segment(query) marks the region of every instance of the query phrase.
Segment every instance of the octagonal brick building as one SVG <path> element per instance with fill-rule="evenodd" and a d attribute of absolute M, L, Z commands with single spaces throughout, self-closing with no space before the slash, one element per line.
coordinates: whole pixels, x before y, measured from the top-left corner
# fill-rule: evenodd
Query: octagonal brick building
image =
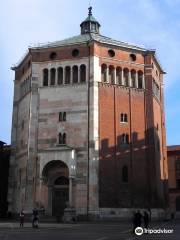
<path fill-rule="evenodd" d="M 100 23 L 92 16 L 92 10 L 90 6 L 88 17 L 80 24 L 81 34 L 67 39 L 29 48 L 27 53 L 20 63 L 12 68 L 15 72 L 12 131 L 12 150 L 10 164 L 9 187 L 8 195 L 9 211 L 16 214 L 22 209 L 31 213 L 33 207 L 44 208 L 46 215 L 53 216 L 60 214 L 67 204 L 75 208 L 77 215 L 105 216 L 113 214 L 119 215 L 135 208 L 148 208 L 161 209 L 167 207 L 167 163 L 165 130 L 163 86 L 163 71 L 155 55 L 155 50 L 150 50 L 106 37 L 100 34 Z"/>

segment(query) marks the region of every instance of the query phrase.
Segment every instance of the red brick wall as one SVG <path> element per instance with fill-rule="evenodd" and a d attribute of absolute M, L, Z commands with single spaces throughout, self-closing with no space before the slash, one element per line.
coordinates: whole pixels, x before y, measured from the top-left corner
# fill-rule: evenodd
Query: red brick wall
<path fill-rule="evenodd" d="M 119 87 L 106 84 L 99 84 L 99 95 L 100 135 L 100 207 L 127 207 L 133 204 L 138 205 L 147 204 L 147 163 L 145 160 L 146 155 L 145 148 L 145 128 L 144 95 L 144 91 L 133 90 L 123 87 Z M 129 170 L 129 179 L 128 183 L 122 183 L 122 168 L 125 164 Z M 124 145 L 121 144 L 121 138 L 123 133 L 128 133 L 130 137 L 130 144 Z M 128 113 L 128 123 L 120 123 L 120 117 L 121 113 Z"/>
<path fill-rule="evenodd" d="M 156 142 L 155 124 L 157 120 L 160 127 L 160 132 L 159 136 L 161 145 L 162 145 L 161 125 L 161 109 L 153 104 L 153 98 L 151 90 L 147 91 L 128 88 L 107 84 L 99 83 L 99 121 L 100 125 L 99 129 L 100 139 L 100 160 L 99 164 L 100 174 L 100 207 L 127 207 L 131 206 L 140 207 L 164 207 L 164 185 L 164 180 L 161 173 L 164 170 L 160 160 L 161 153 L 157 153 Z M 128 183 L 122 183 L 122 168 L 125 164 L 129 170 L 129 179 Z M 123 133 L 128 133 L 130 137 L 130 144 L 122 145 L 120 140 Z M 128 123 L 120 123 L 120 117 L 121 113 L 128 113 Z M 152 87 L 151 76 L 148 80 L 147 88 L 151 89 Z M 154 115 L 156 115 L 156 120 L 154 119 Z"/>

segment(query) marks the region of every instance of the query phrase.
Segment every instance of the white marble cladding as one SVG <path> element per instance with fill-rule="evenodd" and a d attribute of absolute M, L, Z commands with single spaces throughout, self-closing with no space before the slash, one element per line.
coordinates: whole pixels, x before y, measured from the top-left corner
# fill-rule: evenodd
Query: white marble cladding
<path fill-rule="evenodd" d="M 48 151 L 43 151 L 40 153 L 38 155 L 40 159 L 40 174 L 41 172 L 40 178 L 42 178 L 42 172 L 44 168 L 47 163 L 53 160 L 59 160 L 63 162 L 68 166 L 69 172 L 69 176 L 71 177 L 75 177 L 76 175 L 76 151 L 73 149 L 55 150 L 52 149 Z"/>
<path fill-rule="evenodd" d="M 61 132 L 66 132 L 67 136 L 67 145 L 73 148 L 76 147 L 85 147 L 87 140 L 87 84 L 83 84 L 75 87 L 70 85 L 63 88 L 41 88 L 39 92 L 39 125 L 38 129 L 39 129 L 38 139 L 57 139 L 55 143 L 54 141 L 54 146 L 58 144 L 58 133 Z M 59 112 L 66 112 L 66 122 L 59 122 Z M 38 146 L 41 148 L 44 146 Z"/>
<path fill-rule="evenodd" d="M 84 58 L 79 60 L 75 59 L 71 61 L 57 61 L 41 63 L 32 63 L 32 77 L 31 79 L 32 91 L 18 102 L 18 107 L 14 107 L 14 118 L 15 127 L 12 136 L 13 141 L 17 143 L 18 139 L 23 139 L 28 151 L 24 161 L 26 164 L 26 173 L 29 174 L 27 186 L 25 186 L 25 193 L 30 192 L 28 193 L 34 197 L 26 200 L 25 208 L 32 209 L 35 199 L 40 201 L 43 196 L 43 189 L 39 180 L 41 179 L 43 169 L 48 162 L 55 160 L 59 160 L 65 162 L 69 169 L 69 176 L 74 178 L 72 194 L 74 205 L 79 213 L 85 214 L 87 207 L 87 186 L 88 182 L 87 175 L 88 163 L 87 159 L 88 133 L 88 81 L 90 89 L 90 113 L 89 118 L 90 122 L 89 137 L 90 148 L 89 169 L 89 209 L 92 213 L 98 210 L 98 161 L 99 141 L 98 128 L 99 130 L 98 119 L 98 82 L 101 81 L 101 69 L 98 57 Z M 77 84 L 67 84 L 44 87 L 42 86 L 43 68 L 49 68 L 47 69 L 70 66 L 71 68 L 75 65 L 78 66 L 82 65 L 86 65 L 86 82 Z M 20 210 L 23 193 L 18 192 L 14 187 L 14 191 L 10 187 L 9 192 L 9 198 L 13 200 L 13 196 L 20 202 L 14 201 L 9 208 Z M 67 150 L 58 144 L 58 140 L 58 132 L 67 132 Z M 35 173 L 35 167 L 38 158 L 37 187 L 37 193 L 33 192 L 32 179 Z M 59 121 L 59 112 L 66 112 L 66 121 L 62 122 Z M 23 166 L 21 161 L 17 158 L 16 162 L 19 169 Z M 24 119 L 24 134 L 20 129 Z M 18 94 L 18 84 L 15 88 L 15 94 Z M 17 182 L 20 176 L 16 176 Z M 89 63 L 90 65 L 90 74 L 89 71 Z"/>

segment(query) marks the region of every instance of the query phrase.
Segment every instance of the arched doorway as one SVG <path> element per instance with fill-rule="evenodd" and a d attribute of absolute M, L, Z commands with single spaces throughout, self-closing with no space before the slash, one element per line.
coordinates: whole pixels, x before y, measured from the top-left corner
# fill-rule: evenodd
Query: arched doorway
<path fill-rule="evenodd" d="M 47 189 L 48 198 L 47 209 L 48 214 L 61 218 L 62 215 L 65 208 L 69 201 L 69 170 L 67 165 L 63 162 L 59 160 L 54 160 L 49 162 L 44 166 L 44 167 L 42 172 L 43 182 Z"/>
<path fill-rule="evenodd" d="M 177 197 L 176 198 L 176 211 L 180 211 L 180 196 L 179 196 Z"/>
<path fill-rule="evenodd" d="M 68 178 L 64 176 L 59 176 L 54 182 L 52 196 L 52 214 L 53 216 L 57 216 L 61 217 L 63 214 L 63 213 L 68 201 L 69 201 L 69 180 Z"/>

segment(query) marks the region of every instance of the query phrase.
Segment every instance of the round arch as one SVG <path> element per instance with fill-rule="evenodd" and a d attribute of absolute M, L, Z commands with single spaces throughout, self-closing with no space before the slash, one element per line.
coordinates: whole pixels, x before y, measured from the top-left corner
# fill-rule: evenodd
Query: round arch
<path fill-rule="evenodd" d="M 60 160 L 52 160 L 45 165 L 42 171 L 43 183 L 44 189 L 46 189 L 45 192 L 47 192 L 47 197 L 48 201 L 46 205 L 47 206 L 47 210 L 50 215 L 58 217 L 60 219 L 62 218 L 65 207 L 69 204 L 70 197 L 70 193 L 69 172 L 68 166 L 62 161 Z"/>
<path fill-rule="evenodd" d="M 50 182 L 48 183 L 53 183 L 54 179 L 55 177 L 56 179 L 56 176 L 60 175 L 67 176 L 65 177 L 69 176 L 69 171 L 68 167 L 63 161 L 59 160 L 53 160 L 49 162 L 44 166 L 44 167 L 42 171 L 42 175 L 44 182 L 45 183 Z"/>

